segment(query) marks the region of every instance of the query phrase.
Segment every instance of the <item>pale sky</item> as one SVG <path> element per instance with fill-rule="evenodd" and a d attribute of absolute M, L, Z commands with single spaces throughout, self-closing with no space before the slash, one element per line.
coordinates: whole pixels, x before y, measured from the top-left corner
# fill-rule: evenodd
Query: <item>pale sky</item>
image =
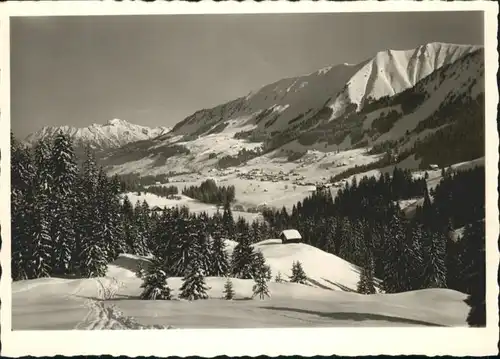
<path fill-rule="evenodd" d="M 116 118 L 148 126 L 172 126 L 199 109 L 209 108 L 247 94 L 251 91 L 282 78 L 310 73 L 326 66 L 341 63 L 357 63 L 371 57 L 378 51 L 389 49 L 409 49 L 428 42 L 442 42 L 483 45 L 483 12 L 395 13 L 373 13 L 257 15 L 204 15 L 112 16 L 11 18 L 11 40 L 12 128 L 16 136 L 22 137 L 45 126 L 68 125 L 82 127 Z"/>

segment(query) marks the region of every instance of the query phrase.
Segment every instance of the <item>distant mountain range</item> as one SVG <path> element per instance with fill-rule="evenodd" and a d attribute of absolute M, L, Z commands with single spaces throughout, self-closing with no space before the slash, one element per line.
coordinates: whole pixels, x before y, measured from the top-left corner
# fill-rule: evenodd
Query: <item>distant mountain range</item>
<path fill-rule="evenodd" d="M 124 120 L 117 119 L 113 119 L 104 124 L 93 124 L 87 127 L 82 128 L 78 128 L 67 126 L 44 127 L 40 130 L 29 135 L 24 140 L 28 145 L 32 145 L 42 139 L 48 139 L 52 138 L 60 131 L 70 136 L 76 148 L 77 147 L 84 147 L 88 145 L 95 150 L 104 150 L 118 148 L 129 143 L 144 140 L 151 139 L 169 132 L 171 128 L 163 127 L 152 128 L 130 123 Z"/>

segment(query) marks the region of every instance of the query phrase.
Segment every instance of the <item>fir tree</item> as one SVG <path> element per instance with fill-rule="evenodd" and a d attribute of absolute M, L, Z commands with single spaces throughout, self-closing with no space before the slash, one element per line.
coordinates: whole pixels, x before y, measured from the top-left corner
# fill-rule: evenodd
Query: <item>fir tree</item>
<path fill-rule="evenodd" d="M 407 265 L 407 290 L 415 290 L 423 288 L 423 281 L 422 274 L 424 270 L 424 261 L 423 244 L 424 230 L 422 224 L 416 222 L 411 229 L 411 235 L 409 239 L 406 243 L 407 253 L 400 259 L 406 261 Z"/>
<path fill-rule="evenodd" d="M 468 264 L 465 270 L 465 274 L 469 295 L 467 302 L 471 307 L 470 311 L 467 318 L 467 322 L 470 326 L 479 327 L 486 325 L 486 274 L 485 251 L 485 222 L 481 220 L 475 222 L 470 225 L 466 226 L 463 239 L 466 243 L 466 259 Z"/>
<path fill-rule="evenodd" d="M 228 255 L 225 249 L 225 244 L 223 239 L 219 237 L 215 237 L 212 242 L 211 255 L 210 261 L 211 267 L 210 274 L 214 276 L 220 277 L 227 276 L 229 269 L 229 260 Z"/>
<path fill-rule="evenodd" d="M 293 263 L 292 270 L 292 275 L 290 281 L 291 282 L 295 283 L 306 284 L 307 282 L 307 277 L 302 267 L 302 264 L 298 261 L 297 261 Z"/>
<path fill-rule="evenodd" d="M 141 244 L 138 240 L 138 236 L 137 225 L 133 206 L 128 197 L 125 197 L 123 203 L 121 216 L 122 216 L 123 229 L 124 241 L 126 245 L 127 252 L 131 254 L 137 254 L 142 251 Z"/>
<path fill-rule="evenodd" d="M 50 277 L 52 271 L 51 262 L 51 255 L 53 251 L 52 241 L 50 235 L 48 222 L 46 218 L 46 214 L 42 211 L 35 211 L 33 220 L 32 247 L 32 262 L 29 267 L 30 278 Z M 39 196 L 37 200 L 41 200 Z M 37 207 L 35 203 L 35 208 Z"/>
<path fill-rule="evenodd" d="M 361 270 L 360 279 L 358 283 L 357 289 L 358 293 L 363 294 L 376 294 L 373 272 L 374 274 L 374 267 L 373 258 L 370 252 L 367 251 L 364 265 Z"/>
<path fill-rule="evenodd" d="M 384 273 L 383 282 L 384 288 L 387 293 L 396 293 L 405 291 L 407 284 L 407 263 L 400 259 L 405 255 L 406 237 L 406 230 L 403 221 L 403 217 L 399 207 L 396 207 L 388 226 L 384 234 Z"/>
<path fill-rule="evenodd" d="M 103 243 L 102 234 L 102 225 L 100 199 L 98 196 L 99 175 L 99 171 L 96 165 L 94 154 L 88 147 L 86 153 L 87 157 L 84 163 L 84 166 L 79 198 L 79 217 L 80 219 L 77 231 L 76 252 L 75 258 L 78 258 L 79 264 L 78 272 L 85 277 L 101 277 L 105 275 L 108 263 L 105 243 Z"/>
<path fill-rule="evenodd" d="M 136 237 L 135 242 L 136 253 L 139 255 L 148 255 L 147 242 L 147 236 L 148 238 L 147 227 L 148 223 L 147 222 L 148 217 L 149 209 L 144 207 L 144 204 L 137 201 L 134 211 L 134 220 Z"/>
<path fill-rule="evenodd" d="M 184 299 L 190 300 L 208 299 L 207 292 L 208 288 L 205 283 L 205 279 L 199 258 L 195 256 L 191 260 L 185 275 L 183 279 L 183 283 L 180 289 L 181 290 L 180 297 Z"/>
<path fill-rule="evenodd" d="M 430 231 L 426 233 L 423 242 L 423 249 L 424 253 L 423 260 L 423 286 L 426 288 L 446 288 L 446 276 L 445 253 L 446 244 L 444 236 L 440 233 L 430 232 Z"/>
<path fill-rule="evenodd" d="M 32 156 L 29 150 L 18 142 L 11 133 L 11 238 L 11 254 L 12 278 L 16 280 L 29 279 L 29 273 L 28 267 L 32 257 L 31 249 L 33 225 L 33 192 L 34 188 L 35 168 Z"/>
<path fill-rule="evenodd" d="M 255 283 L 253 287 L 253 296 L 257 296 L 258 295 L 261 300 L 265 298 L 266 296 L 270 298 L 270 295 L 266 280 L 263 276 L 259 276 L 255 278 Z"/>
<path fill-rule="evenodd" d="M 252 277 L 255 278 L 260 275 L 264 277 L 265 280 L 269 281 L 271 278 L 271 271 L 270 267 L 266 264 L 265 258 L 260 250 L 254 253 L 254 255 L 252 265 Z"/>
<path fill-rule="evenodd" d="M 32 263 L 28 266 L 32 277 L 36 278 L 50 276 L 52 273 L 52 265 L 51 256 L 54 250 L 54 245 L 53 240 L 50 235 L 51 217 L 49 202 L 52 185 L 52 177 L 50 161 L 50 145 L 45 141 L 41 141 L 35 149 L 36 176 L 34 181 L 33 194 L 33 204 L 32 233 L 31 232 L 32 241 L 31 245 L 32 251 Z"/>
<path fill-rule="evenodd" d="M 223 295 L 224 293 L 224 299 L 228 300 L 232 300 L 234 298 L 235 294 L 231 280 L 228 278 L 227 278 L 224 288 Z"/>
<path fill-rule="evenodd" d="M 70 138 L 61 132 L 56 135 L 51 155 L 52 179 L 53 186 L 52 195 L 50 199 L 50 204 L 52 216 L 51 231 L 51 236 L 54 242 L 53 266 L 56 273 L 65 274 L 69 272 L 75 247 L 76 236 L 75 232 L 74 223 L 76 219 L 76 197 L 74 192 L 77 179 L 78 171 L 74 154 Z"/>
<path fill-rule="evenodd" d="M 168 261 L 168 265 L 170 272 L 175 276 L 183 276 L 189 266 L 189 264 L 194 257 L 198 256 L 198 265 L 201 270 L 206 270 L 205 265 L 204 254 L 199 252 L 198 231 L 192 218 L 188 219 L 184 218 L 173 219 L 172 229 L 168 232 L 166 240 L 166 246 L 162 244 L 164 254 Z"/>
<path fill-rule="evenodd" d="M 206 275 L 211 275 L 212 264 L 211 260 L 212 256 L 211 250 L 212 251 L 211 245 L 209 241 L 209 235 L 207 231 L 207 220 L 201 220 L 198 218 L 194 217 L 192 221 L 194 222 L 193 229 L 195 232 L 195 243 L 197 255 L 200 261 L 201 268 Z"/>
<path fill-rule="evenodd" d="M 94 232 L 81 243 L 80 266 L 80 272 L 83 277 L 101 277 L 105 276 L 107 268 L 107 256 L 101 238 L 101 233 L 99 230 L 99 225 L 97 217 L 93 217 L 90 225 Z"/>
<path fill-rule="evenodd" d="M 167 274 L 165 270 L 163 261 L 157 258 L 153 258 L 143 278 L 143 282 L 141 286 L 144 289 L 140 296 L 141 299 L 154 300 L 169 300 L 172 298 L 171 291 L 167 283 Z"/>
<path fill-rule="evenodd" d="M 280 283 L 284 282 L 284 280 L 283 279 L 280 271 L 279 270 L 275 278 L 275 282 Z"/>
<path fill-rule="evenodd" d="M 234 225 L 234 221 L 230 204 L 229 202 L 225 202 L 224 205 L 224 209 L 223 213 L 222 220 L 224 231 L 226 233 L 224 233 L 227 238 L 231 238 L 234 234 L 235 232 Z"/>
<path fill-rule="evenodd" d="M 254 253 L 253 249 L 250 244 L 247 236 L 242 235 L 239 242 L 236 246 L 233 251 L 231 263 L 231 270 L 234 277 L 244 279 L 249 279 L 253 277 L 253 271 Z"/>
<path fill-rule="evenodd" d="M 253 221 L 251 227 L 251 231 L 254 243 L 257 242 L 261 241 L 263 239 L 260 225 L 258 221 Z"/>
<path fill-rule="evenodd" d="M 100 219 L 96 223 L 97 238 L 96 240 L 102 244 L 102 249 L 108 262 L 114 260 L 118 255 L 119 247 L 118 243 L 119 239 L 117 237 L 120 231 L 116 228 L 120 219 L 116 217 L 119 216 L 119 212 L 115 212 L 116 206 L 114 202 L 114 196 L 113 187 L 102 169 L 98 171 L 97 189 L 99 193 L 99 197 L 96 201 L 96 213 L 100 213 Z"/>

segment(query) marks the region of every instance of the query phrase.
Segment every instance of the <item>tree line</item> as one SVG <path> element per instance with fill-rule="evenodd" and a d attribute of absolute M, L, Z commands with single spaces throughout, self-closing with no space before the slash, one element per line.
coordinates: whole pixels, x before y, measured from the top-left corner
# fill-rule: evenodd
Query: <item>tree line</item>
<path fill-rule="evenodd" d="M 207 179 L 198 186 L 191 186 L 187 187 L 182 190 L 182 194 L 187 196 L 198 200 L 202 202 L 220 205 L 233 202 L 235 198 L 235 186 L 218 186 L 216 182 L 212 179 Z"/>
<path fill-rule="evenodd" d="M 14 280 L 36 278 L 56 275 L 61 276 L 73 275 L 89 277 L 103 275 L 106 270 L 106 264 L 135 243 L 136 238 L 127 242 L 127 237 L 135 237 L 135 233 L 128 233 L 128 221 L 131 216 L 130 210 L 121 205 L 119 196 L 120 186 L 116 178 L 108 178 L 102 169 L 97 167 L 93 153 L 88 148 L 82 165 L 78 167 L 70 139 L 61 132 L 52 140 L 42 140 L 31 149 L 23 146 L 11 135 L 11 211 L 12 233 L 12 274 Z"/>
<path fill-rule="evenodd" d="M 361 267 L 362 283 L 359 290 L 372 286 L 375 277 L 380 279 L 382 288 L 387 294 L 427 288 L 451 288 L 471 295 L 474 306 L 482 306 L 481 310 L 475 312 L 472 322 L 484 324 L 485 248 L 484 167 L 477 167 L 466 171 L 442 171 L 443 178 L 434 190 L 428 191 L 424 179 L 413 179 L 410 173 L 396 168 L 391 176 L 387 173 L 377 178 L 364 176 L 359 182 L 355 180 L 339 191 L 334 201 L 328 191 L 318 191 L 294 206 L 290 215 L 284 207 L 281 211 L 266 210 L 263 215 L 274 233 L 286 228 L 296 228 L 301 232 L 304 242 L 336 255 Z M 399 201 L 412 199 L 423 201 L 412 216 L 406 215 L 400 208 Z M 462 236 L 455 235 L 455 229 L 463 228 Z"/>

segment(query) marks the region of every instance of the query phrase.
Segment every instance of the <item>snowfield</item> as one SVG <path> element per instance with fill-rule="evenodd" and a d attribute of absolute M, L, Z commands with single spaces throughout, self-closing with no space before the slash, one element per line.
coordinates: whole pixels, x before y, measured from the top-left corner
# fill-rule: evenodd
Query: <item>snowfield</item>
<path fill-rule="evenodd" d="M 163 209 L 164 207 L 171 208 L 187 206 L 192 213 L 198 213 L 205 212 L 211 216 L 217 212 L 217 207 L 216 205 L 204 203 L 183 195 L 178 195 L 182 198 L 178 200 L 161 197 L 151 193 L 142 192 L 140 195 L 136 192 L 129 192 L 125 194 L 134 206 L 138 200 L 140 202 L 146 201 L 150 208 L 157 206 Z M 263 216 L 259 213 L 252 213 L 233 210 L 233 216 L 236 221 L 240 216 L 250 223 L 254 220 L 261 220 Z M 221 207 L 219 210 L 222 215 L 223 210 Z M 178 188 L 181 190 L 184 186 Z"/>
<path fill-rule="evenodd" d="M 277 239 L 270 239 L 253 245 L 262 252 L 273 273 L 273 279 L 269 283 L 271 297 L 261 300 L 252 297 L 253 280 L 232 279 L 236 295 L 233 301 L 222 300 L 225 278 L 206 277 L 209 299 L 190 302 L 184 300 L 150 301 L 139 299 L 141 280 L 133 274 L 139 263 L 146 264 L 147 258 L 124 254 L 109 266 L 106 278 L 74 279 L 46 278 L 14 282 L 12 286 L 13 304 L 12 326 L 14 330 L 122 329 L 181 328 L 321 327 L 358 326 L 466 326 L 466 319 L 469 308 L 465 302 L 466 294 L 446 289 L 430 289 L 397 294 L 362 295 L 352 292 L 359 278 L 359 268 L 335 256 L 301 243 L 283 245 Z M 284 282 L 279 284 L 273 280 L 279 270 L 286 281 L 291 273 L 292 261 L 300 260 L 308 277 L 308 285 Z M 169 278 L 168 282 L 176 299 L 182 282 L 182 278 Z M 232 251 L 237 243 L 227 240 L 228 253 Z M 107 295 L 104 289 L 112 290 Z"/>

